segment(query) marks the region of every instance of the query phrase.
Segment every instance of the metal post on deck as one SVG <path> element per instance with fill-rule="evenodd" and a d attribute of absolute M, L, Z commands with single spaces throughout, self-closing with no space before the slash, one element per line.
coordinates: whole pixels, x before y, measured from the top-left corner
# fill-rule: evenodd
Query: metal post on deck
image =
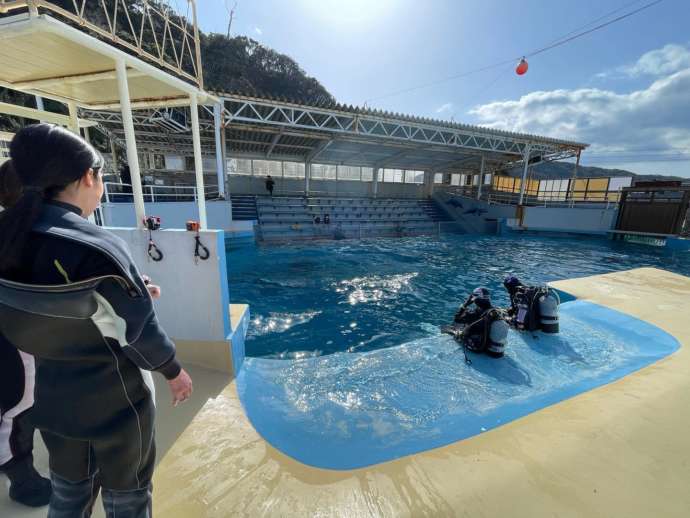
<path fill-rule="evenodd" d="M 524 162 L 522 179 L 520 188 L 519 201 L 518 205 L 522 205 L 524 200 L 524 193 L 525 193 L 527 177 L 529 165 L 530 150 L 531 148 L 529 144 L 526 144 L 523 159 Z"/>
<path fill-rule="evenodd" d="M 201 229 L 207 229 L 207 220 L 203 171 L 203 164 L 201 152 L 201 147 L 199 123 L 198 108 L 198 103 L 195 93 L 190 96 L 190 105 L 193 141 L 195 169 L 197 193 L 197 199 L 199 214 L 199 220 Z"/>
<path fill-rule="evenodd" d="M 137 227 L 144 228 L 145 208 L 142 189 L 140 167 L 136 144 L 132 112 L 127 77 L 126 65 L 124 60 L 116 60 L 116 66 L 118 89 L 123 125 L 125 136 L 127 160 L 130 170 L 134 205 Z"/>
<path fill-rule="evenodd" d="M 576 183 L 578 169 L 580 160 L 581 150 L 578 150 L 575 163 L 573 169 L 573 174 L 572 174 L 570 190 L 571 194 L 570 199 L 571 197 L 570 206 L 574 206 L 575 183 Z"/>
<path fill-rule="evenodd" d="M 222 114 L 222 108 L 220 104 L 214 104 L 214 126 L 215 140 L 216 162 L 218 186 L 218 196 L 225 199 L 225 182 L 226 172 L 225 163 L 223 157 L 223 142 L 221 134 Z"/>
<path fill-rule="evenodd" d="M 110 146 L 112 158 L 112 162 L 113 172 L 118 172 L 119 167 L 118 166 L 117 156 L 115 143 L 111 138 L 110 141 Z"/>
<path fill-rule="evenodd" d="M 479 181 L 478 185 L 477 194 L 477 200 L 481 200 L 482 188 L 484 182 L 485 166 L 485 157 L 486 156 L 482 155 L 480 165 Z"/>
<path fill-rule="evenodd" d="M 372 193 L 374 198 L 376 198 L 378 193 L 378 181 L 379 169 L 380 168 L 376 167 L 373 170 L 373 178 Z"/>
<path fill-rule="evenodd" d="M 305 196 L 309 196 L 310 188 L 311 166 L 311 162 L 305 162 Z"/>

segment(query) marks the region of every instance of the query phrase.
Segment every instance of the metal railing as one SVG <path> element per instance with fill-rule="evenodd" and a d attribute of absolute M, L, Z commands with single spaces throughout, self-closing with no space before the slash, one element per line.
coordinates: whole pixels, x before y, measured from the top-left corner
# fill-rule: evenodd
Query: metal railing
<path fill-rule="evenodd" d="M 197 201 L 197 190 L 195 186 L 173 186 L 145 185 L 142 186 L 144 202 L 156 202 Z M 131 184 L 127 184 L 112 182 L 104 182 L 104 192 L 103 201 L 106 203 L 133 203 L 133 198 L 132 188 Z M 218 198 L 218 190 L 205 191 L 205 199 L 209 200 Z"/>
<path fill-rule="evenodd" d="M 181 16 L 162 2 L 154 0 L 139 0 L 136 4 L 128 0 L 0 0 L 0 14 L 20 10 L 26 10 L 33 14 L 47 11 L 62 18 L 75 27 L 93 33 L 112 44 L 123 48 L 194 83 L 203 89 L 203 78 L 198 29 L 196 21 L 196 7 L 195 0 L 186 0 L 188 8 L 187 16 Z M 191 13 L 192 21 L 188 20 Z"/>
<path fill-rule="evenodd" d="M 535 193 L 528 191 L 523 197 L 523 204 L 529 206 L 560 207 L 589 206 L 603 206 L 607 209 L 618 204 L 620 196 L 620 191 L 564 191 L 542 192 Z M 504 205 L 517 205 L 520 197 L 519 192 L 495 190 L 485 186 L 479 199 L 491 204 Z M 468 187 L 449 188 L 443 189 L 445 193 L 477 199 L 477 187 Z"/>

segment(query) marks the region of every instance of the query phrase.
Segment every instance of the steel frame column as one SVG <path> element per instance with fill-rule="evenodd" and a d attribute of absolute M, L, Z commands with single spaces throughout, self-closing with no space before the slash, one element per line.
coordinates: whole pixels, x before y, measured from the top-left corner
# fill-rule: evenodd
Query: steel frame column
<path fill-rule="evenodd" d="M 309 162 L 305 162 L 305 185 L 304 189 L 305 193 L 305 196 L 308 196 L 310 191 L 310 187 L 311 167 L 311 162 L 307 161 Z M 337 176 L 336 178 L 336 183 L 337 181 Z"/>
<path fill-rule="evenodd" d="M 118 172 L 119 166 L 117 158 L 116 146 L 114 140 L 111 138 L 109 139 L 112 158 L 112 162 L 113 172 Z"/>
<path fill-rule="evenodd" d="M 136 224 L 138 228 L 144 228 L 145 207 L 144 202 L 141 180 L 140 166 L 136 143 L 132 112 L 127 77 L 126 65 L 124 60 L 116 60 L 116 71 L 123 126 L 125 135 L 127 160 L 130 169 Z"/>
<path fill-rule="evenodd" d="M 226 172 L 225 163 L 223 159 L 223 151 L 222 147 L 223 143 L 221 136 L 222 108 L 220 104 L 214 104 L 214 130 L 215 140 L 216 162 L 218 185 L 218 191 L 219 197 L 225 198 L 225 182 Z"/>
<path fill-rule="evenodd" d="M 481 200 L 482 188 L 484 183 L 485 167 L 485 156 L 483 155 L 482 154 L 480 166 L 479 179 L 477 193 L 477 200 Z"/>
<path fill-rule="evenodd" d="M 372 193 L 374 198 L 376 198 L 378 193 L 378 183 L 379 169 L 380 168 L 377 167 L 373 168 Z"/>
<path fill-rule="evenodd" d="M 190 101 L 191 120 L 193 143 L 196 183 L 198 208 L 199 212 L 199 221 L 201 229 L 207 229 L 207 219 L 204 182 L 203 173 L 203 163 L 201 151 L 201 146 L 199 122 L 198 107 L 198 102 L 196 94 L 190 94 Z"/>
<path fill-rule="evenodd" d="M 529 166 L 529 160 L 531 148 L 528 143 L 525 147 L 523 158 L 524 163 L 523 172 L 521 183 L 519 199 L 518 205 L 522 205 L 524 200 L 524 195 L 526 188 L 526 182 Z"/>
<path fill-rule="evenodd" d="M 576 156 L 576 161 L 573 168 L 573 171 L 570 183 L 571 184 L 569 190 L 570 191 L 571 207 L 574 206 L 575 181 L 577 179 L 577 175 L 580 159 L 581 152 L 579 149 Z"/>

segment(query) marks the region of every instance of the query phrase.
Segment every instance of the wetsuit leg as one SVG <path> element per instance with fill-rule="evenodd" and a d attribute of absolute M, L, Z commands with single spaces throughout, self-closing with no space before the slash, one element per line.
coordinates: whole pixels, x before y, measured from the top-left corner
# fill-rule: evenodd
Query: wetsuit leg
<path fill-rule="evenodd" d="M 53 489 L 49 507 L 48 518 L 58 518 L 87 517 L 91 516 L 93 506 L 99 490 L 99 480 L 94 452 L 91 442 L 65 438 L 42 430 L 42 436 L 49 453 L 49 459 Z"/>
<path fill-rule="evenodd" d="M 152 487 L 151 482 L 155 461 L 154 416 L 155 412 L 151 398 L 147 398 L 137 406 L 137 419 L 129 420 L 111 440 L 96 442 L 94 446 L 98 464 L 101 470 L 103 502 L 107 517 L 125 516 L 136 518 L 148 518 L 152 517 L 151 498 Z"/>
<path fill-rule="evenodd" d="M 54 487 L 54 497 L 51 501 L 49 518 L 65 518 L 75 516 L 90 516 L 83 511 L 90 508 L 100 485 L 106 517 L 151 518 L 151 481 L 155 460 L 154 423 L 154 405 L 149 397 L 132 406 L 132 413 L 120 422 L 109 437 L 88 442 L 62 438 L 53 434 L 42 432 L 45 442 L 50 454 L 50 464 Z"/>

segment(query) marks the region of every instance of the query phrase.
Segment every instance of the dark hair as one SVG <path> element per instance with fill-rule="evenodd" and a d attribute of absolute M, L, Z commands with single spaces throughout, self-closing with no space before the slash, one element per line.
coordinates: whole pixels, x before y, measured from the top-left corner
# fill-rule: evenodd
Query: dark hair
<path fill-rule="evenodd" d="M 1 164 L 0 165 L 0 206 L 6 209 L 14 205 L 22 195 L 22 188 L 13 166 L 11 160 L 8 160 Z"/>
<path fill-rule="evenodd" d="M 86 171 L 92 168 L 97 175 L 102 165 L 102 159 L 95 149 L 77 135 L 59 126 L 44 123 L 24 127 L 15 135 L 10 144 L 10 161 L 9 170 L 14 170 L 22 191 L 21 195 L 12 206 L 0 213 L 0 274 L 5 275 L 19 267 L 29 235 L 34 224 L 40 215 L 44 199 L 52 199 L 70 184 L 82 178 Z"/>

